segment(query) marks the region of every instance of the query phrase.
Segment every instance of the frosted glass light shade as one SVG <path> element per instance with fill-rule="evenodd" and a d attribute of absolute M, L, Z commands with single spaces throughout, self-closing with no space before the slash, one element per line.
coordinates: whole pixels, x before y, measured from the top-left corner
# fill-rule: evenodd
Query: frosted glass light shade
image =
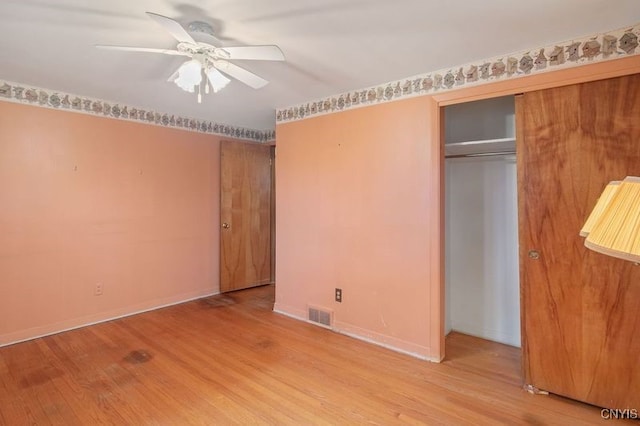
<path fill-rule="evenodd" d="M 618 186 L 614 183 L 609 184 L 600 198 L 581 233 L 586 232 L 585 246 L 590 249 L 604 254 L 634 262 L 640 262 L 640 177 L 626 177 Z"/>
<path fill-rule="evenodd" d="M 178 70 L 178 75 L 174 81 L 176 85 L 187 92 L 194 93 L 195 89 L 202 81 L 202 66 L 200 62 L 196 60 L 191 60 L 182 64 Z"/>
<path fill-rule="evenodd" d="M 207 77 L 213 89 L 214 93 L 218 92 L 225 87 L 231 81 L 215 68 L 210 68 L 207 72 Z"/>

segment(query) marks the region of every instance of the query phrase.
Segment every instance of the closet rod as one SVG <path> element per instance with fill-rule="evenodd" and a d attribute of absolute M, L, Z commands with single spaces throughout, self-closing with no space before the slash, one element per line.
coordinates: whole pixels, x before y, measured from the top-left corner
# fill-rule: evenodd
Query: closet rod
<path fill-rule="evenodd" d="M 477 157 L 486 157 L 499 156 L 510 155 L 514 155 L 517 153 L 514 151 L 502 151 L 500 152 L 489 152 L 485 153 L 467 154 L 449 155 L 445 155 L 445 158 L 456 158 Z"/>

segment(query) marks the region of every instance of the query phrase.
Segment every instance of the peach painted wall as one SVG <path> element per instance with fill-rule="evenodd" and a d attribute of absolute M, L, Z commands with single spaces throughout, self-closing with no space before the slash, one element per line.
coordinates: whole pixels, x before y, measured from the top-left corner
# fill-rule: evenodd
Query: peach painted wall
<path fill-rule="evenodd" d="M 0 345 L 109 318 L 218 292 L 219 288 L 219 137 L 215 136 L 12 103 L 0 102 Z M 96 283 L 103 283 L 103 296 L 93 296 Z"/>
<path fill-rule="evenodd" d="M 306 320 L 308 304 L 334 310 L 336 330 L 436 361 L 444 357 L 444 305 L 443 160 L 441 156 L 441 106 L 608 78 L 640 72 L 640 55 L 481 85 L 285 123 L 277 125 L 276 188 L 276 283 L 276 311 Z M 333 299 L 334 287 L 342 287 L 344 302 L 336 303 Z"/>
<path fill-rule="evenodd" d="M 278 125 L 277 133 L 276 174 L 276 311 L 306 320 L 308 304 L 333 310 L 336 330 L 427 358 L 431 357 L 430 344 L 429 289 L 427 285 L 432 267 L 428 262 L 430 234 L 428 226 L 431 198 L 428 189 L 431 174 L 427 167 L 431 154 L 428 141 L 430 127 L 427 117 L 428 102 L 424 97 L 379 105 Z M 343 303 L 334 302 L 334 287 L 343 289 Z"/>

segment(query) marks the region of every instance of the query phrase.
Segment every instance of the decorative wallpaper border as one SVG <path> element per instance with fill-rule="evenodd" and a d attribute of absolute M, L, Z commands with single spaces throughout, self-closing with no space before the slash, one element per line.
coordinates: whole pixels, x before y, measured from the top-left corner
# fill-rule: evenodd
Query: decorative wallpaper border
<path fill-rule="evenodd" d="M 639 53 L 640 22 L 631 27 L 560 43 L 552 46 L 534 49 L 524 52 L 492 58 L 482 62 L 477 62 L 394 81 L 364 89 L 347 92 L 322 99 L 276 110 L 276 123 L 288 122 L 365 106 L 465 87 L 501 80 L 519 77 L 552 70 L 614 59 Z"/>
<path fill-rule="evenodd" d="M 0 80 L 0 100 L 34 105 L 47 108 L 65 110 L 116 119 L 139 122 L 154 125 L 223 136 L 238 139 L 250 140 L 263 143 L 275 140 L 275 130 L 264 131 L 239 127 L 207 121 L 173 115 L 115 103 L 115 104 L 106 101 L 45 89 Z"/>

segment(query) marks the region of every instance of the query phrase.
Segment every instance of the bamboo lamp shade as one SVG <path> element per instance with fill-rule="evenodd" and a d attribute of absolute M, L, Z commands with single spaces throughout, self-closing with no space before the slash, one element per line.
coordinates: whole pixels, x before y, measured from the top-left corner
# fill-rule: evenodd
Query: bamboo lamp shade
<path fill-rule="evenodd" d="M 614 181 L 608 184 L 579 234 L 586 237 L 585 246 L 590 249 L 604 254 L 634 262 L 640 262 L 640 177 L 629 176 L 621 182 Z"/>

